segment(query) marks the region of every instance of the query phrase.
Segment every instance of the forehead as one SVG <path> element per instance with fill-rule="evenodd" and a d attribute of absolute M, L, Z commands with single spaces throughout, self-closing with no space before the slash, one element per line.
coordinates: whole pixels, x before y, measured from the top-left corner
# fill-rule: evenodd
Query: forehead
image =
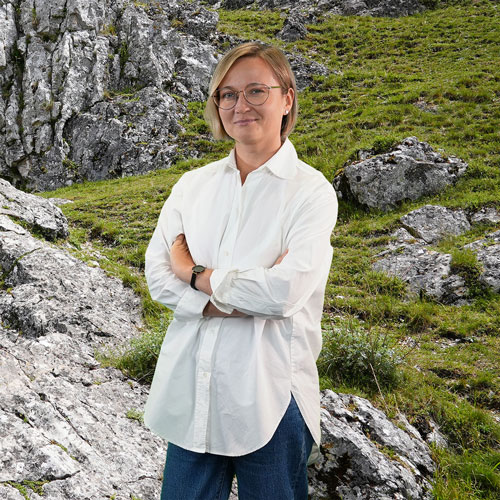
<path fill-rule="evenodd" d="M 269 85 L 273 85 L 278 83 L 272 70 L 268 63 L 259 57 L 254 56 L 252 57 L 247 56 L 239 59 L 234 63 L 228 71 L 219 85 L 219 87 L 223 87 L 227 86 L 239 88 L 243 88 L 250 83 L 264 83 Z"/>

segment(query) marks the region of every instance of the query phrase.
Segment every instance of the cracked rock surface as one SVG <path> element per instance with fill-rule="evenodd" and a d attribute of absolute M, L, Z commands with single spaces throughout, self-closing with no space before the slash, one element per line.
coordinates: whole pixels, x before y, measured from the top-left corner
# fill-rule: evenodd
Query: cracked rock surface
<path fill-rule="evenodd" d="M 493 209 L 482 209 L 475 213 L 467 215 L 464 210 L 451 210 L 441 206 L 426 205 L 403 216 L 400 220 L 402 227 L 392 234 L 393 238 L 385 250 L 378 254 L 372 266 L 374 270 L 398 277 L 407 283 L 409 293 L 422 294 L 445 304 L 462 305 L 469 303 L 469 290 L 464 278 L 452 264 L 452 255 L 428 248 L 429 245 L 438 243 L 446 237 L 457 236 L 469 231 L 474 224 L 498 224 L 497 211 Z M 500 293 L 500 230 L 485 234 L 485 237 L 463 246 L 463 250 L 470 250 L 475 254 L 480 268 L 478 280 L 485 287 L 496 293 Z"/>
<path fill-rule="evenodd" d="M 0 175 L 18 186 L 36 190 L 47 190 L 87 179 L 93 180 L 135 174 L 169 166 L 177 155 L 175 137 L 181 129 L 179 122 L 186 113 L 186 103 L 191 100 L 203 100 L 210 76 L 217 61 L 216 50 L 207 40 L 214 30 L 219 15 L 199 6 L 195 8 L 179 1 L 160 1 L 151 4 L 121 0 L 100 2 L 96 0 L 9 0 L 0 4 Z"/>
<path fill-rule="evenodd" d="M 388 420 L 384 413 L 373 407 L 370 402 L 360 397 L 346 394 L 338 394 L 326 389 L 321 398 L 322 409 L 321 422 L 322 436 L 321 459 L 314 467 L 310 468 L 310 496 L 315 499 L 324 499 L 341 498 L 345 500 L 379 500 L 430 499 L 428 478 L 432 476 L 434 466 L 429 449 L 416 430 L 403 419 L 406 430 L 403 430 Z"/>
<path fill-rule="evenodd" d="M 21 484 L 25 481 L 38 482 L 44 497 L 28 488 L 30 499 L 79 500 L 114 498 L 124 500 L 133 497 L 151 499 L 159 497 L 166 444 L 154 436 L 138 421 L 126 417 L 142 411 L 148 388 L 126 379 L 121 372 L 111 368 L 102 368 L 95 358 L 96 352 L 109 346 L 118 347 L 137 334 L 142 326 L 138 299 L 116 279 L 108 277 L 101 269 L 90 267 L 47 241 L 33 237 L 26 228 L 19 225 L 5 215 L 0 215 L 0 498 L 17 499 L 20 493 L 11 483 Z M 40 199 L 39 214 L 45 209 L 54 219 L 47 225 L 67 227 L 64 216 L 47 201 Z M 30 228 L 37 225 L 28 209 L 25 221 Z M 9 193 L 14 196 L 15 190 L 9 188 Z"/>

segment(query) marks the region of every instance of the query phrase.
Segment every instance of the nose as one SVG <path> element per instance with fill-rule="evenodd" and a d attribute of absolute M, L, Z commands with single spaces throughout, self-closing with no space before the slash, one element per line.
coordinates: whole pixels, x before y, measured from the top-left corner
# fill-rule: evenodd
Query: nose
<path fill-rule="evenodd" d="M 248 103 L 243 94 L 243 91 L 239 91 L 241 92 L 238 92 L 236 104 L 235 103 L 234 109 L 236 112 L 241 113 L 248 111 L 250 107 Z"/>

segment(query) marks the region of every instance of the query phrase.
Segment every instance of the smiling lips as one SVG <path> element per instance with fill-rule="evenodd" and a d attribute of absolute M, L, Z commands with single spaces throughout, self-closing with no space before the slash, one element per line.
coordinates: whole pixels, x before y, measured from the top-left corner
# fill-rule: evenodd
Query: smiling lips
<path fill-rule="evenodd" d="M 236 125 L 246 125 L 253 122 L 257 121 L 258 120 L 254 118 L 252 119 L 244 119 L 238 120 L 234 122 L 232 122 Z"/>

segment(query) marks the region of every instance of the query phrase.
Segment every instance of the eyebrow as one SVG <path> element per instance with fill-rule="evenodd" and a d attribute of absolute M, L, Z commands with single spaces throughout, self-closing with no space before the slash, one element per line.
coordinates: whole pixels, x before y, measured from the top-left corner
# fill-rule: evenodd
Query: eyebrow
<path fill-rule="evenodd" d="M 260 82 L 251 82 L 244 87 L 246 87 L 250 85 L 267 85 Z M 232 86 L 223 86 L 225 87 L 220 87 L 218 90 L 227 88 L 234 89 L 234 87 Z"/>

